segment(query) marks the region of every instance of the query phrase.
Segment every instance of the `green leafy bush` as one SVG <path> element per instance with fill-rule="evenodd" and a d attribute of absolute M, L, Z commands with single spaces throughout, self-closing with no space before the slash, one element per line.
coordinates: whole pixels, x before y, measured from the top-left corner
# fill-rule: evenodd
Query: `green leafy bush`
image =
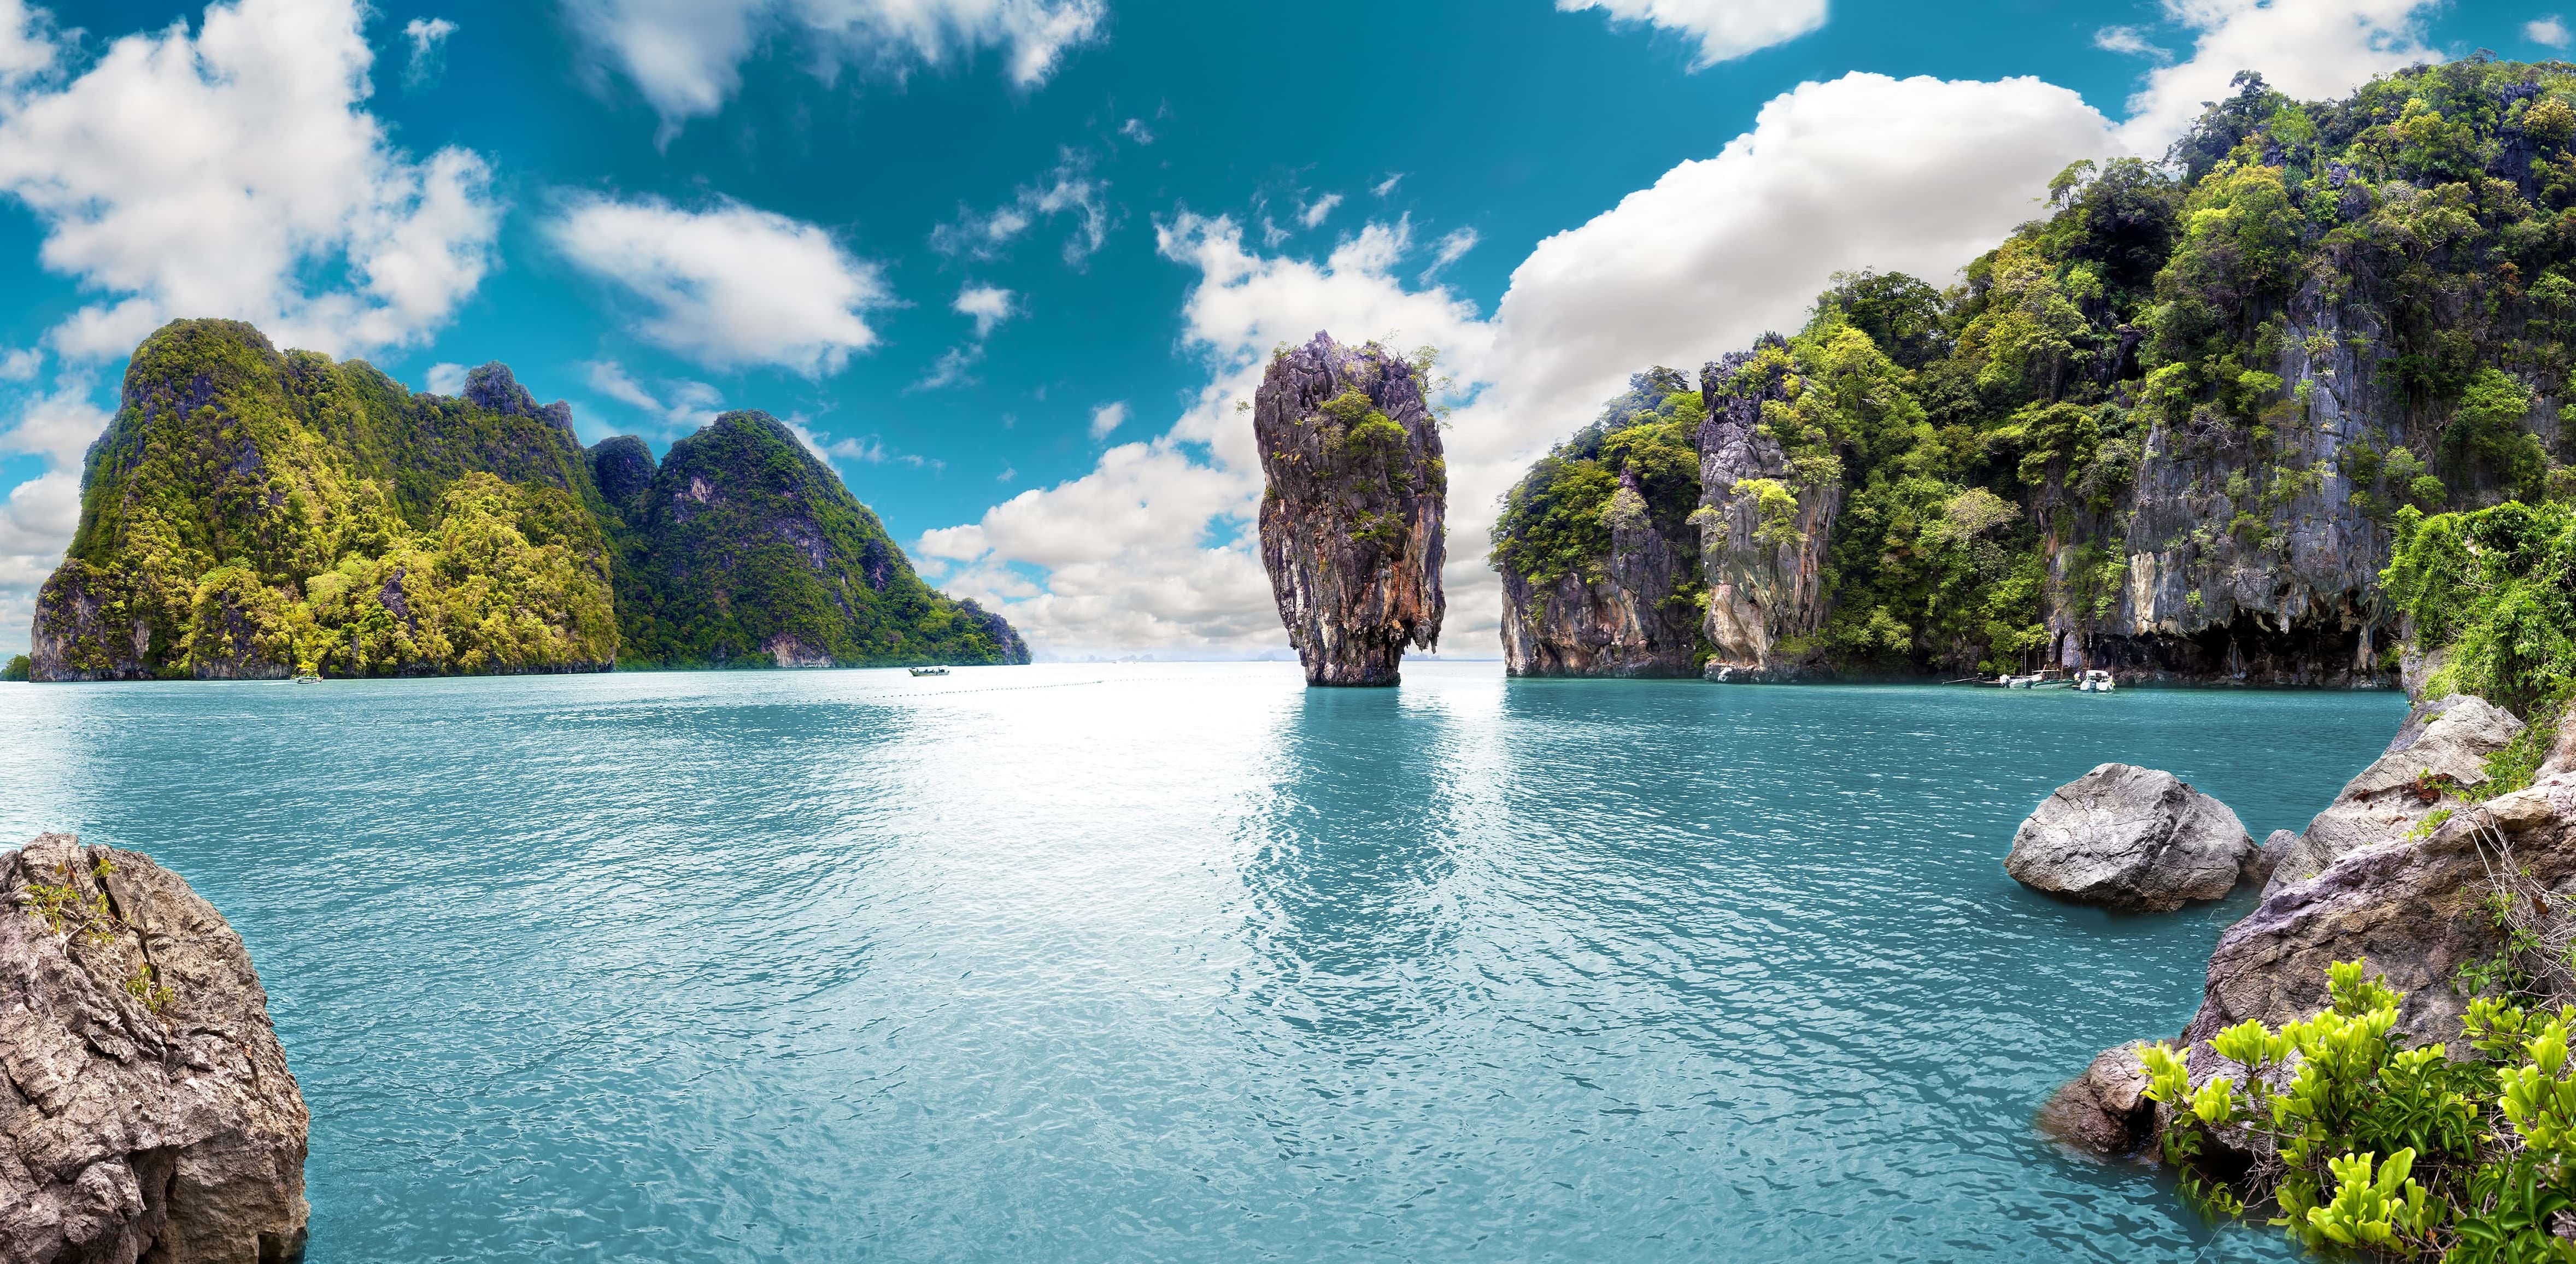
<path fill-rule="evenodd" d="M 2576 1261 L 2576 1244 L 2552 1236 L 2550 1221 L 2576 1191 L 2576 1080 L 2569 1077 L 2568 1042 L 2576 1005 L 2545 1013 L 2486 996 L 2471 1000 L 2458 1050 L 2445 1043 L 2414 1046 L 2394 1030 L 2401 997 L 2354 960 L 2329 967 L 2329 1008 L 2276 1029 L 2251 1019 L 2213 1037 L 2210 1049 L 2238 1070 L 2192 1083 L 2182 1055 L 2159 1045 L 2141 1050 L 2150 1079 L 2147 1096 L 2172 1110 L 2160 1142 L 2164 1157 L 2208 1206 L 2235 1215 L 2270 1207 L 2270 1222 L 2312 1248 L 2357 1248 L 2395 1259 L 2458 1261 Z"/>
<path fill-rule="evenodd" d="M 2470 692 L 2527 716 L 2560 705 L 2576 687 L 2576 573 L 2576 508 L 2563 504 L 2528 505 L 2511 501 L 2487 509 L 2426 517 L 2410 507 L 2397 513 L 2391 561 L 2380 578 L 2390 603 L 2411 621 L 2419 648 L 2444 652 L 2444 664 L 2427 685 L 2434 695 Z"/>
<path fill-rule="evenodd" d="M 0 681 L 13 682 L 22 682 L 30 680 L 32 675 L 32 658 L 24 653 L 10 657 L 4 668 L 0 666 Z"/>

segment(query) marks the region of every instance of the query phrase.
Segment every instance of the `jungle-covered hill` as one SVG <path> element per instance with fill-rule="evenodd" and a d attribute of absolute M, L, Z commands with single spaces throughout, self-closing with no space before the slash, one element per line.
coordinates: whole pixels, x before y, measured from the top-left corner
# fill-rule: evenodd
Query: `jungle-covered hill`
<path fill-rule="evenodd" d="M 1798 332 L 1706 365 L 1697 384 L 1657 368 L 1508 493 L 1492 544 L 1507 587 L 1506 648 L 1516 672 L 1947 676 L 2057 662 L 2183 677 L 2322 683 L 2388 679 L 2395 670 L 2396 614 L 2379 589 L 2397 514 L 2576 498 L 2564 420 L 2576 320 L 2576 66 L 2474 59 L 2387 75 L 2339 101 L 2296 102 L 2247 74 L 2162 161 L 2074 165 L 2044 189 L 2046 211 L 1943 288 L 1898 273 L 1839 276 Z M 1612 543 L 1621 523 L 1627 535 L 1691 566 L 1640 566 Z M 1675 434 L 1690 428 L 1697 486 L 1676 485 Z"/>
<path fill-rule="evenodd" d="M 413 393 L 365 362 L 276 349 L 251 325 L 191 319 L 157 330 L 131 358 L 116 419 L 87 455 L 79 530 L 38 600 L 31 670 L 37 679 L 141 679 L 583 671 L 644 667 L 1026 662 L 1027 650 L 1000 617 L 930 590 L 840 479 L 763 413 L 731 413 L 709 433 L 680 441 L 662 469 L 631 435 L 583 450 L 564 403 L 540 407 L 500 364 L 474 369 L 459 397 Z"/>

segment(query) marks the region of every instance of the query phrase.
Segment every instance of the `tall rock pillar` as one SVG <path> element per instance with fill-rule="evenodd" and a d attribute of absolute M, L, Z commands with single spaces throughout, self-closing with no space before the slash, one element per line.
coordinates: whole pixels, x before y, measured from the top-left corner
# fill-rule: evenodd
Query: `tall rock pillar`
<path fill-rule="evenodd" d="M 1715 650 L 1704 675 L 1715 681 L 1770 680 L 1795 675 L 1798 664 L 1780 662 L 1779 642 L 1819 629 L 1827 612 L 1823 581 L 1824 554 L 1842 497 L 1840 479 L 1801 480 L 1786 453 L 1763 425 L 1766 404 L 1793 402 L 1801 390 L 1786 342 L 1768 333 L 1750 351 L 1731 354 L 1703 370 L 1703 392 L 1707 415 L 1698 437 L 1702 461 L 1702 507 L 1691 516 L 1702 530 L 1701 555 L 1710 594 L 1704 631 Z"/>
<path fill-rule="evenodd" d="M 1312 686 L 1387 686 L 1397 684 L 1404 646 L 1435 647 L 1444 611 L 1442 585 L 1446 471 L 1438 425 L 1426 403 L 1421 375 L 1406 359 L 1374 343 L 1345 348 L 1320 331 L 1309 344 L 1276 353 L 1255 396 L 1253 423 L 1267 484 L 1258 522 L 1263 558 L 1282 619 Z"/>

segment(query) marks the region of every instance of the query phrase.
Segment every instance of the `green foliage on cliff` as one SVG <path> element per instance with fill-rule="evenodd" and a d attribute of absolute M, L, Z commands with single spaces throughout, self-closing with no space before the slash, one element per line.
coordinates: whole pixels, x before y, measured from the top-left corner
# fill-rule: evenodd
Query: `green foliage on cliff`
<path fill-rule="evenodd" d="M 2208 1074 L 2194 1084 L 2181 1056 L 2159 1045 L 2141 1050 L 2151 1080 L 2146 1095 L 2172 1111 L 2160 1147 L 2202 1205 L 2229 1216 L 2271 1210 L 2270 1222 L 2313 1250 L 2364 1250 L 2375 1257 L 2474 1264 L 2565 1261 L 2568 1245 L 2553 1235 L 2553 1219 L 2576 1204 L 2576 1082 L 2568 1059 L 2576 1006 L 2552 1010 L 2483 997 L 2471 1001 L 2458 1041 L 2417 1045 L 2395 1030 L 2401 997 L 2354 960 L 2329 967 L 2329 1008 L 2278 1029 L 2250 1020 L 2218 1034 L 2209 1044 L 2234 1074 Z"/>
<path fill-rule="evenodd" d="M 1791 486 L 1840 485 L 1842 497 L 1823 556 L 1827 625 L 1798 647 L 1835 666 L 1876 671 L 1995 670 L 2051 650 L 2060 634 L 2130 633 L 2129 555 L 2152 553 L 2161 576 L 2288 566 L 2293 538 L 2337 514 L 2387 526 L 2399 515 L 2576 495 L 2562 430 L 2576 343 L 2576 65 L 2499 63 L 2482 57 L 2391 74 L 2338 101 L 2296 103 L 2245 75 L 2163 162 L 2077 163 L 2049 184 L 2046 213 L 1967 266 L 1948 291 L 1894 273 L 1838 275 L 1799 334 L 1738 370 L 1785 385 L 1761 421 L 1792 458 Z M 1508 500 L 1495 555 L 1571 570 L 1606 545 L 1587 530 L 1586 507 L 1606 503 L 1610 487 L 1563 448 Z M 2197 620 L 2218 591 L 2162 592 L 2155 618 Z M 2021 512 L 1969 530 L 1952 510 L 1997 498 Z M 2332 404 L 2344 415 L 2332 442 L 2308 442 Z M 2136 514 L 2151 489 L 2155 515 Z"/>
<path fill-rule="evenodd" d="M 2442 655 L 2442 665 L 2427 685 L 2434 696 L 2457 692 L 2473 693 L 2526 716 L 2576 694 L 2576 505 L 2504 503 L 2484 510 L 2425 516 L 2410 507 L 2398 512 L 2392 561 L 2381 579 L 2390 603 L 2410 621 L 2417 648 Z"/>
<path fill-rule="evenodd" d="M 32 668 L 32 657 L 25 654 L 13 655 L 4 666 L 0 666 L 0 682 L 25 682 L 31 678 Z"/>
<path fill-rule="evenodd" d="M 646 666 L 768 662 L 773 644 L 805 662 L 1026 661 L 1026 649 L 1000 618 L 931 592 L 839 480 L 766 417 L 747 443 L 732 425 L 678 444 L 661 483 L 641 442 L 627 437 L 584 452 L 561 405 L 540 409 L 497 364 L 473 371 L 464 398 L 412 394 L 365 363 L 273 349 L 257 330 L 235 321 L 177 321 L 151 336 L 131 359 L 119 416 L 87 457 L 81 522 L 65 559 L 39 596 L 36 659 L 49 676 L 112 678 L 423 674 L 604 669 L 617 661 Z M 602 496 L 594 464 L 617 497 Z"/>
<path fill-rule="evenodd" d="M 580 447 L 552 421 L 409 392 L 365 363 L 273 349 L 255 329 L 235 321 L 178 321 L 140 346 L 127 369 L 122 410 L 87 458 L 82 517 L 66 558 L 39 601 L 65 639 L 64 669 L 104 675 L 268 675 L 319 670 L 353 674 L 551 669 L 610 661 L 616 642 L 605 545 L 588 502 L 594 499 Z"/>
<path fill-rule="evenodd" d="M 1633 376 L 1630 390 L 1607 405 L 1598 419 L 1543 457 L 1505 497 L 1493 534 L 1492 564 L 1527 577 L 1534 586 L 1544 587 L 1571 573 L 1593 583 L 1603 578 L 1612 545 L 1611 526 L 1623 480 L 1634 483 L 1646 519 L 1696 557 L 1696 533 L 1685 524 L 1700 502 L 1700 469 L 1695 435 L 1706 414 L 1702 398 L 1679 372 L 1661 366 Z"/>
<path fill-rule="evenodd" d="M 1026 652 L 1003 622 L 924 585 L 875 517 L 786 427 L 762 412 L 733 412 L 674 445 L 626 517 L 618 519 L 618 615 L 624 633 L 619 663 L 629 666 L 798 666 L 827 660 L 840 665 L 1026 662 Z"/>

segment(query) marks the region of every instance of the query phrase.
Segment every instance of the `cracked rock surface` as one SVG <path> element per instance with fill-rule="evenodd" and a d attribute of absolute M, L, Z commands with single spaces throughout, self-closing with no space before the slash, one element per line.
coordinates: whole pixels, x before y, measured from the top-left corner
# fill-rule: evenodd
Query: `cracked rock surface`
<path fill-rule="evenodd" d="M 309 1209 L 303 1190 L 309 1116 L 267 1013 L 267 999 L 240 936 L 183 880 L 137 852 L 81 845 L 70 835 L 48 834 L 0 858 L 0 1264 L 192 1264 L 202 1261 L 272 1264 L 302 1257 Z"/>
<path fill-rule="evenodd" d="M 2010 875 L 2027 886 L 2067 898 L 2120 910 L 2166 913 L 2190 901 L 2220 899 L 2258 867 L 2260 852 L 2234 811 L 2167 772 L 2109 762 L 2053 792 L 2019 828 L 2005 866 Z"/>

